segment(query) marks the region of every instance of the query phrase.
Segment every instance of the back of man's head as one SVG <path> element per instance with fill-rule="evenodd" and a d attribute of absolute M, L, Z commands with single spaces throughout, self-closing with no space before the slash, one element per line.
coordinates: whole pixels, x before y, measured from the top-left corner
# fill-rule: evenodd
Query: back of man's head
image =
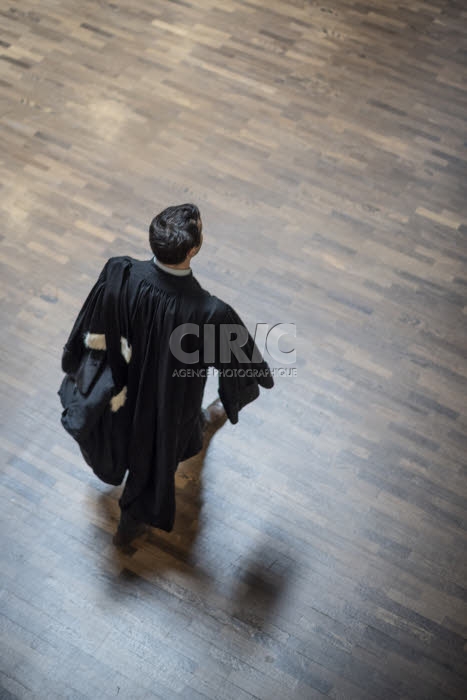
<path fill-rule="evenodd" d="M 163 264 L 174 265 L 182 263 L 191 249 L 199 246 L 201 242 L 200 212 L 197 206 L 190 203 L 168 207 L 158 214 L 151 222 L 149 229 L 149 240 L 151 248 L 156 258 Z"/>

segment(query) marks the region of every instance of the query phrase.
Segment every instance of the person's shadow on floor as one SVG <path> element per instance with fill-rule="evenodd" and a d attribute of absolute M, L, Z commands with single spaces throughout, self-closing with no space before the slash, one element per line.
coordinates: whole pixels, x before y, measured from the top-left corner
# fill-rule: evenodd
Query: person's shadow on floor
<path fill-rule="evenodd" d="M 146 593 L 150 598 L 154 591 L 153 584 L 172 594 L 190 597 L 195 590 L 197 595 L 207 595 L 222 617 L 227 616 L 237 628 L 242 628 L 259 639 L 268 629 L 268 621 L 274 618 L 285 598 L 293 577 L 295 564 L 292 558 L 278 555 L 278 560 L 264 568 L 270 554 L 269 544 L 257 543 L 235 570 L 233 577 L 234 585 L 227 584 L 228 594 L 225 581 L 216 582 L 216 576 L 204 570 L 197 560 L 195 543 L 201 532 L 203 500 L 202 472 L 211 439 L 221 426 L 206 430 L 202 450 L 194 457 L 179 464 L 176 474 L 176 488 L 177 510 L 174 528 L 171 533 L 152 528 L 126 548 L 112 547 L 111 551 L 113 575 L 105 575 L 110 594 L 114 597 L 145 599 Z M 123 487 L 116 487 L 109 493 L 101 495 L 102 504 L 115 528 L 120 512 L 117 501 Z"/>

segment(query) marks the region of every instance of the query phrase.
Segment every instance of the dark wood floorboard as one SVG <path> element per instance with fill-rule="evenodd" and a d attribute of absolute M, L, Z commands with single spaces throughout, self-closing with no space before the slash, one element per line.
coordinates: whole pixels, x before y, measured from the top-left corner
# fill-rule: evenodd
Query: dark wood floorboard
<path fill-rule="evenodd" d="M 9 699 L 248 700 L 463 700 L 467 695 L 467 7 L 463 1 L 334 0 L 322 3 L 275 0 L 98 0 L 7 0 L 0 7 L 0 231 L 2 290 L 1 576 L 0 698 Z M 244 410 L 238 425 L 226 425 L 201 456 L 180 466 L 177 476 L 177 521 L 172 534 L 154 530 L 127 553 L 118 553 L 110 542 L 117 523 L 119 490 L 103 485 L 91 474 L 59 423 L 60 352 L 83 300 L 108 256 L 124 254 L 148 258 L 147 224 L 165 205 L 196 201 L 203 215 L 205 243 L 193 267 L 203 286 L 232 304 L 248 324 L 288 322 L 297 324 L 297 377 L 276 377 L 276 387 Z M 210 377 L 207 399 L 216 393 L 215 379 Z"/>

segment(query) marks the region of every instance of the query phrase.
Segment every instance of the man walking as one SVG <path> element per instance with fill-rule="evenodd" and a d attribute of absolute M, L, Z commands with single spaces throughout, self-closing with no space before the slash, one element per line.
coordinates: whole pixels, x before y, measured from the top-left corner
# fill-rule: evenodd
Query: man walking
<path fill-rule="evenodd" d="M 109 259 L 80 311 L 63 352 L 62 370 L 73 377 L 78 373 L 84 354 L 90 350 L 105 354 L 116 327 L 119 335 L 119 381 L 111 398 L 106 439 L 110 439 L 113 458 L 129 472 L 120 500 L 121 516 L 114 543 L 118 545 L 129 544 L 147 524 L 170 532 L 173 528 L 175 513 L 175 473 L 178 463 L 197 454 L 202 448 L 204 430 L 207 424 L 220 425 L 228 418 L 232 423 L 237 423 L 239 410 L 259 396 L 259 386 L 270 388 L 274 385 L 271 373 L 241 319 L 231 306 L 204 290 L 193 275 L 190 262 L 202 247 L 203 237 L 200 212 L 194 204 L 185 204 L 167 208 L 153 219 L 149 228 L 149 241 L 154 257 L 143 261 L 124 256 Z M 213 367 L 219 369 L 219 399 L 204 411 L 201 407 L 208 369 Z M 118 290 L 116 307 L 111 312 L 106 296 L 110 287 Z M 99 464 L 91 463 L 95 473 L 108 483 L 116 483 L 99 470 Z"/>

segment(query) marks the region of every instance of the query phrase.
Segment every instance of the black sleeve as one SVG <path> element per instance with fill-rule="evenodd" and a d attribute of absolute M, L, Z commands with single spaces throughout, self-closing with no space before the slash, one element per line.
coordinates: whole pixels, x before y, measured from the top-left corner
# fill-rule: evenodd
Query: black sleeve
<path fill-rule="evenodd" d="M 74 374 L 78 368 L 85 349 L 84 338 L 87 332 L 99 334 L 103 334 L 104 330 L 102 314 L 103 308 L 103 297 L 108 268 L 111 260 L 108 260 L 101 272 L 98 279 L 89 293 L 77 317 L 67 341 L 63 349 L 61 364 L 63 371 L 68 374 Z"/>
<path fill-rule="evenodd" d="M 259 350 L 243 321 L 231 306 L 224 304 L 224 312 L 216 329 L 216 357 L 214 365 L 219 371 L 219 395 L 231 423 L 237 423 L 239 411 L 259 396 L 259 386 L 266 388 L 272 388 L 274 384 L 273 378 L 268 365 L 263 359 Z"/>

